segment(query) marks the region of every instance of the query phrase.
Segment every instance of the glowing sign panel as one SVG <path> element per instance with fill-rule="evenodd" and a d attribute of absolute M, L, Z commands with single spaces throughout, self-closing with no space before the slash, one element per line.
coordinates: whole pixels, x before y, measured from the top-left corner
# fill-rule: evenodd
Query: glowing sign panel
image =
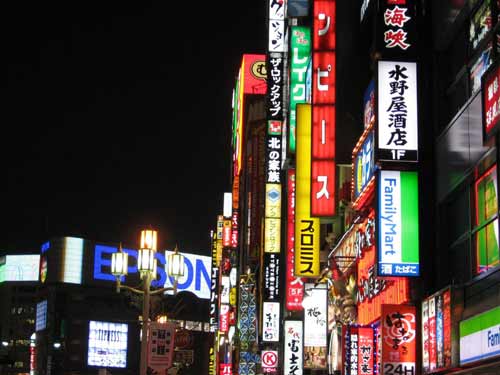
<path fill-rule="evenodd" d="M 125 368 L 127 364 L 127 352 L 128 328 L 128 324 L 97 321 L 89 321 L 88 354 L 88 366 L 95 366 L 121 368 Z"/>

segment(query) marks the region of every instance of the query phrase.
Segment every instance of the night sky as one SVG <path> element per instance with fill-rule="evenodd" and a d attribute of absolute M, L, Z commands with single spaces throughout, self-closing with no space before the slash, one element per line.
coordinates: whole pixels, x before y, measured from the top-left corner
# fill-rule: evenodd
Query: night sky
<path fill-rule="evenodd" d="M 243 53 L 264 53 L 266 46 L 266 2 L 238 3 L 172 1 L 108 2 L 2 2 L 1 15 L 2 41 L 1 130 L 0 166 L 4 176 L 0 198 L 0 253 L 39 251 L 41 243 L 53 236 L 75 236 L 103 242 L 123 242 L 130 247 L 137 246 L 140 228 L 150 225 L 158 230 L 161 248 L 172 248 L 177 242 L 181 251 L 209 255 L 209 230 L 215 229 L 216 217 L 222 210 L 222 194 L 230 188 L 230 161 L 231 95 Z"/>

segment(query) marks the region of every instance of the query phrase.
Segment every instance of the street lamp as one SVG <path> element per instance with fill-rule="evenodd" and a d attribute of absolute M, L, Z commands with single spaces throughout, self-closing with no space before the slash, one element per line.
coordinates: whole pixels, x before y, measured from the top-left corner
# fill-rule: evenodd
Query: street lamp
<path fill-rule="evenodd" d="M 150 296 L 162 293 L 166 291 L 172 290 L 175 295 L 177 291 L 178 278 L 184 276 L 184 256 L 178 251 L 177 244 L 174 253 L 168 255 L 167 276 L 174 277 L 173 287 L 165 287 L 158 289 L 150 290 L 151 282 L 156 276 L 157 264 L 157 260 L 155 256 L 157 251 L 157 231 L 149 229 L 141 231 L 140 247 L 138 251 L 138 260 L 137 265 L 143 284 L 142 290 L 121 284 L 121 278 L 127 274 L 128 270 L 128 254 L 122 251 L 121 242 L 117 253 L 112 253 L 111 266 L 111 272 L 116 278 L 116 286 L 118 294 L 122 288 L 143 295 L 142 317 L 143 318 L 141 348 L 140 369 L 140 375 L 146 375 L 147 371 L 147 338 L 150 303 Z"/>

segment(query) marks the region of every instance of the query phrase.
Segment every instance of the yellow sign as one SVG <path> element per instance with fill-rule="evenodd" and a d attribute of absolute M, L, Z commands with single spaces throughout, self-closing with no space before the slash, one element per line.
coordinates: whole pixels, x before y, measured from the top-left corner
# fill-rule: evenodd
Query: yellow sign
<path fill-rule="evenodd" d="M 311 104 L 297 104 L 296 109 L 297 116 L 296 139 L 296 179 L 295 232 L 295 276 L 308 277 L 317 277 L 320 273 L 320 223 L 319 218 L 310 217 L 310 200 L 311 152 Z"/>
<path fill-rule="evenodd" d="M 280 245 L 281 225 L 280 218 L 265 218 L 265 220 L 264 251 L 267 253 L 280 253 Z"/>
<path fill-rule="evenodd" d="M 237 291 L 236 287 L 232 287 L 230 290 L 229 301 L 231 306 L 236 306 L 237 300 Z"/>

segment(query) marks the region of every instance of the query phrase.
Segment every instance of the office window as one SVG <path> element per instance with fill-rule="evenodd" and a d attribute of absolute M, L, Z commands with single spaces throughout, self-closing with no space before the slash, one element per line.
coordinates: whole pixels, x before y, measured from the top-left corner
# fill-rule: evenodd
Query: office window
<path fill-rule="evenodd" d="M 497 174 L 496 165 L 493 165 L 476 179 L 474 186 L 474 202 L 475 206 L 474 219 L 474 238 L 476 271 L 477 275 L 499 265 L 499 247 L 498 224 Z"/>

